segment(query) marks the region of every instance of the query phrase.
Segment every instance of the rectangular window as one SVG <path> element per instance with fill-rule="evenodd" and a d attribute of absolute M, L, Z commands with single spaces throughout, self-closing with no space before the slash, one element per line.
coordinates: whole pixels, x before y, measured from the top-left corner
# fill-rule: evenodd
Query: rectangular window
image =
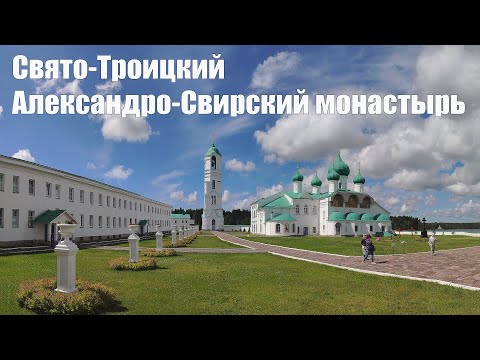
<path fill-rule="evenodd" d="M 84 190 L 80 190 L 80 203 L 84 203 Z"/>
<path fill-rule="evenodd" d="M 110 196 L 107 196 L 107 207 L 110 207 Z"/>
<path fill-rule="evenodd" d="M 325 225 L 323 225 L 323 230 L 325 230 Z"/>
<path fill-rule="evenodd" d="M 147 212 L 150 213 L 150 206 L 148 206 L 148 208 Z"/>
<path fill-rule="evenodd" d="M 90 204 L 93 205 L 94 203 L 94 193 L 92 192 L 90 192 L 90 197 L 89 201 L 90 199 Z"/>
<path fill-rule="evenodd" d="M 3 173 L 0 173 L 0 191 L 4 191 L 4 178 L 5 178 Z"/>
<path fill-rule="evenodd" d="M 28 213 L 28 228 L 32 228 L 34 227 L 33 224 L 33 220 L 35 217 L 35 211 L 33 211 L 29 210 Z"/>
<path fill-rule="evenodd" d="M 113 197 L 113 208 L 116 208 L 116 199 L 117 198 Z"/>
<path fill-rule="evenodd" d="M 59 184 L 57 184 L 55 185 L 56 199 L 60 199 L 61 193 L 61 189 Z"/>
<path fill-rule="evenodd" d="M 134 205 L 135 205 L 134 208 L 136 212 L 137 210 L 137 204 L 136 201 Z"/>
<path fill-rule="evenodd" d="M 51 197 L 51 183 L 48 183 L 47 181 L 46 186 L 46 197 Z"/>
<path fill-rule="evenodd" d="M 122 207 L 122 201 L 120 198 L 118 201 L 118 206 L 120 210 Z"/>
<path fill-rule="evenodd" d="M 93 228 L 94 218 L 94 216 L 93 215 L 89 215 L 89 227 L 92 228 Z"/>
<path fill-rule="evenodd" d="M 29 187 L 28 192 L 29 190 L 29 195 L 35 195 L 35 180 L 31 179 L 29 179 Z"/>
<path fill-rule="evenodd" d="M 116 228 L 116 217 L 113 217 L 112 220 L 112 227 L 115 228 Z"/>
<path fill-rule="evenodd" d="M 99 194 L 99 206 L 103 206 L 103 195 L 101 194 Z"/>
<path fill-rule="evenodd" d="M 127 219 L 125 216 L 124 221 L 124 226 L 126 229 L 127 225 Z"/>
<path fill-rule="evenodd" d="M 358 226 L 356 224 L 355 226 L 355 232 L 359 231 L 358 230 Z"/>
<path fill-rule="evenodd" d="M 109 228 L 110 226 L 110 217 L 107 217 L 106 220 L 106 227 Z"/>
<path fill-rule="evenodd" d="M 103 220 L 102 216 L 99 216 L 98 222 L 99 226 L 99 228 L 102 228 L 103 224 Z"/>
<path fill-rule="evenodd" d="M 122 226 L 122 222 L 121 217 L 118 217 L 118 227 L 121 228 Z"/>
<path fill-rule="evenodd" d="M 2 208 L 0 208 L 0 228 L 3 228 L 4 226 L 4 209 Z"/>
<path fill-rule="evenodd" d="M 12 228 L 18 228 L 19 226 L 19 209 L 13 209 L 12 212 Z"/>
<path fill-rule="evenodd" d="M 69 201 L 72 202 L 74 201 L 74 188 L 69 188 Z"/>
<path fill-rule="evenodd" d="M 369 227 L 370 232 L 371 231 L 373 231 L 373 227 L 371 224 Z"/>
<path fill-rule="evenodd" d="M 316 233 L 316 227 L 313 227 L 313 233 Z"/>
<path fill-rule="evenodd" d="M 124 200 L 124 209 L 127 209 L 127 202 L 128 201 Z"/>
<path fill-rule="evenodd" d="M 19 193 L 19 176 L 13 176 L 13 193 Z"/>
<path fill-rule="evenodd" d="M 216 180 L 213 180 L 212 183 L 212 189 L 215 189 L 215 184 L 216 186 L 215 181 Z"/>
<path fill-rule="evenodd" d="M 80 216 L 80 228 L 84 228 L 84 216 L 82 213 Z"/>

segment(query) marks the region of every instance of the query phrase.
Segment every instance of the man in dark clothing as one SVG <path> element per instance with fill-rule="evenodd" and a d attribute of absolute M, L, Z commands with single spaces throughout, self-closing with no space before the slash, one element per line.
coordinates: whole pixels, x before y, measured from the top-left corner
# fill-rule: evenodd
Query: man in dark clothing
<path fill-rule="evenodd" d="M 375 248 L 372 242 L 371 236 L 369 235 L 367 235 L 367 237 L 365 241 L 366 253 L 366 254 L 363 261 L 364 263 L 367 259 L 368 261 L 368 255 L 371 255 L 371 260 L 372 264 L 375 264 L 374 259 L 374 254 Z"/>

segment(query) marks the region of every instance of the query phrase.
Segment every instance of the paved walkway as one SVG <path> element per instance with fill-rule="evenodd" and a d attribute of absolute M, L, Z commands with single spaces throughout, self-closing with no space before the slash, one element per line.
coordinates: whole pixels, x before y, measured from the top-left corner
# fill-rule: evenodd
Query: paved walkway
<path fill-rule="evenodd" d="M 164 250 L 172 249 L 177 252 L 198 253 L 261 253 L 267 251 L 245 248 L 192 248 L 185 247 L 181 248 L 164 248 Z M 129 251 L 129 247 L 111 246 L 101 246 L 96 249 L 106 250 L 121 251 Z M 153 250 L 156 248 L 139 247 L 140 250 L 147 249 Z"/>
<path fill-rule="evenodd" d="M 250 241 L 222 232 L 214 232 L 216 236 L 225 241 L 281 256 L 318 263 L 360 272 L 434 282 L 474 290 L 480 290 L 480 247 L 476 247 L 447 250 L 438 252 L 433 255 L 429 253 L 416 253 L 401 255 L 383 255 L 375 256 L 376 264 L 362 263 L 362 256 L 350 256 L 330 254 L 306 250 L 296 249 Z"/>

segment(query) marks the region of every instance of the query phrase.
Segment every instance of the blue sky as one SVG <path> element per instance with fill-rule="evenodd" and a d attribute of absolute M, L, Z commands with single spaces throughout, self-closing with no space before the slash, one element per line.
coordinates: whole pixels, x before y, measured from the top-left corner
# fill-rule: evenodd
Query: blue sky
<path fill-rule="evenodd" d="M 326 185 L 326 168 L 338 149 L 351 169 L 350 181 L 360 165 L 369 193 L 395 215 L 426 216 L 428 221 L 480 221 L 480 178 L 479 151 L 480 127 L 477 119 L 480 112 L 480 51 L 479 47 L 443 46 L 207 46 L 0 46 L 0 154 L 12 155 L 125 188 L 152 198 L 187 208 L 203 207 L 203 154 L 214 140 L 222 153 L 224 164 L 224 204 L 226 209 L 246 208 L 250 202 L 278 191 L 291 189 L 291 178 L 298 164 L 304 176 L 307 189 L 315 171 Z M 221 53 L 225 63 L 225 79 L 199 80 L 122 80 L 114 91 L 119 94 L 166 94 L 178 99 L 186 88 L 205 94 L 296 94 L 296 89 L 306 89 L 307 94 L 457 94 L 466 103 L 467 111 L 462 115 L 425 118 L 413 115 L 279 115 L 275 116 L 245 115 L 234 118 L 211 115 L 184 115 L 177 109 L 166 115 L 152 115 L 138 120 L 78 115 L 11 115 L 14 90 L 23 90 L 30 94 L 68 93 L 92 95 L 99 92 L 98 86 L 109 85 L 95 73 L 81 81 L 63 80 L 52 82 L 13 79 L 12 58 L 19 54 L 38 59 L 85 59 L 94 64 L 97 55 L 110 55 L 117 59 L 210 59 L 212 53 Z"/>

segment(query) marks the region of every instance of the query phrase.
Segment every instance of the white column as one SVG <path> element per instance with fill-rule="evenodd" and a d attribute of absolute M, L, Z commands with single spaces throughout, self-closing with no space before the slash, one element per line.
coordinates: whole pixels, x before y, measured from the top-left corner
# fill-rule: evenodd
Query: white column
<path fill-rule="evenodd" d="M 57 256 L 57 286 L 56 291 L 67 293 L 72 293 L 77 291 L 76 284 L 76 255 L 78 251 L 78 247 L 70 240 L 70 236 L 73 236 L 77 224 L 58 224 L 62 237 L 62 241 L 56 246 L 54 250 Z"/>
<path fill-rule="evenodd" d="M 136 232 L 139 231 L 139 225 L 130 225 L 129 228 L 132 233 L 129 237 L 128 239 L 129 243 L 129 262 L 130 262 L 134 263 L 139 262 L 139 241 L 140 239 Z"/>
<path fill-rule="evenodd" d="M 161 229 L 161 226 L 159 225 L 156 226 L 157 230 L 157 233 L 155 234 L 156 240 L 156 250 L 162 250 L 163 248 L 163 234 L 160 229 Z"/>
<path fill-rule="evenodd" d="M 173 245 L 176 245 L 176 229 L 174 228 L 172 228 L 172 239 L 171 241 Z"/>
<path fill-rule="evenodd" d="M 183 240 L 184 239 L 183 234 L 183 230 L 181 227 L 179 230 L 179 240 Z"/>

